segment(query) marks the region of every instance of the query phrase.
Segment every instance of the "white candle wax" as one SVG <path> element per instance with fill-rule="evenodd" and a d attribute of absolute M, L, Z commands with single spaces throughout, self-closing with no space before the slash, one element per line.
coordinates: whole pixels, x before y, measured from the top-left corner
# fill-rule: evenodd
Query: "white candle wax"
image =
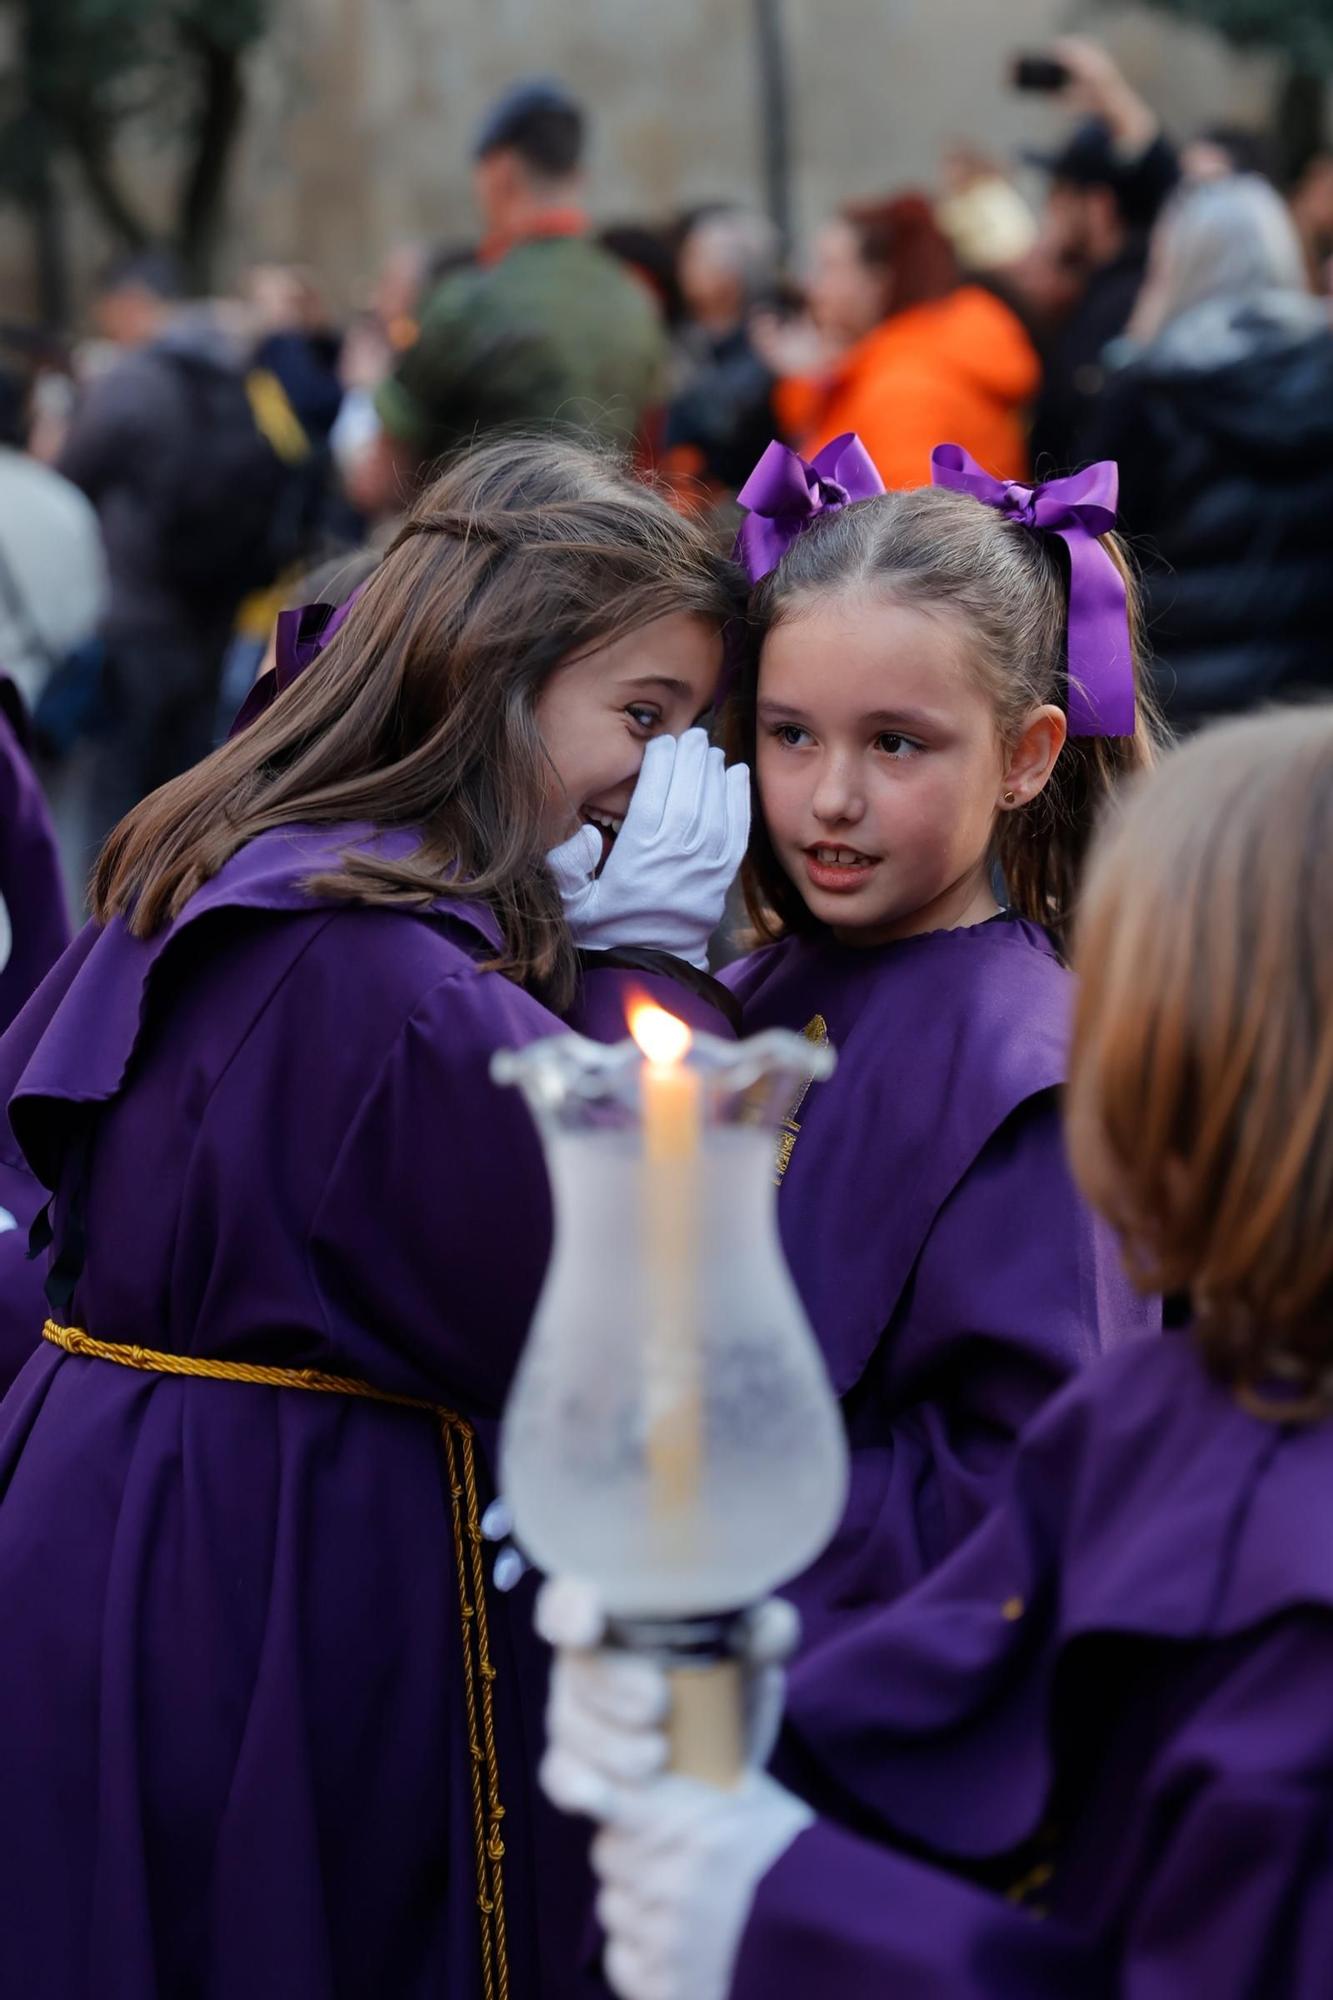
<path fill-rule="evenodd" d="M 642 1074 L 643 1170 L 643 1258 L 646 1287 L 645 1399 L 651 1515 L 659 1523 L 679 1522 L 697 1498 L 702 1460 L 702 1426 L 698 1299 L 697 1165 L 702 1132 L 702 1079 L 686 1062 L 690 1039 L 688 1028 L 661 1009 L 644 1007 L 635 1014 L 632 1031 L 647 1055 Z"/>

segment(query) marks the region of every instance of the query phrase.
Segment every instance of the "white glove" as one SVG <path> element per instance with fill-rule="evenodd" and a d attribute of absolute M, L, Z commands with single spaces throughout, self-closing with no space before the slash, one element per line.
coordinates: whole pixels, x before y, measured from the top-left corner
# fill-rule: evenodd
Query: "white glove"
<path fill-rule="evenodd" d="M 668 1768 L 671 1694 L 667 1669 L 648 1655 L 600 1646 L 606 1622 L 595 1589 L 575 1578 L 563 1577 L 546 1582 L 538 1598 L 535 1617 L 538 1631 L 556 1650 L 547 1709 L 547 1747 L 541 1770 L 542 1785 L 553 1802 L 565 1810 L 605 1820 L 615 1819 L 631 1803 L 633 1792 Z M 746 1761 L 756 1770 L 766 1764 L 775 1743 L 783 1711 L 784 1677 L 781 1663 L 792 1655 L 799 1633 L 799 1615 L 784 1600 L 772 1599 L 750 1611 L 739 1645 L 744 1669 Z"/>
<path fill-rule="evenodd" d="M 750 775 L 746 765 L 726 766 L 722 750 L 711 747 L 703 729 L 691 729 L 678 739 L 663 735 L 649 741 L 625 819 L 600 876 L 593 874 L 603 854 L 600 832 L 586 825 L 548 856 L 576 945 L 592 950 L 618 946 L 657 947 L 705 970 L 708 940 L 722 918 L 727 893 L 743 858 L 749 835 Z"/>
<path fill-rule="evenodd" d="M 592 1859 L 599 1886 L 595 1912 L 606 1935 L 605 1972 L 610 1987 L 625 2000 L 727 2000 L 745 1927 L 759 1883 L 796 1838 L 814 1822 L 812 1810 L 769 1778 L 752 1772 L 736 1792 L 725 1792 L 691 1779 L 664 1776 L 641 1788 L 618 1821 L 603 1828 L 593 1843 Z"/>

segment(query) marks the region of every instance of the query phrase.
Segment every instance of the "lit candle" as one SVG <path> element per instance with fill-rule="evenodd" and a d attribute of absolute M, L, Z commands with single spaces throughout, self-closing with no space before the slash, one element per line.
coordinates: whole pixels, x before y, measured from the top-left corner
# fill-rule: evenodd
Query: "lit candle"
<path fill-rule="evenodd" d="M 699 1347 L 697 1192 L 702 1120 L 701 1077 L 685 1062 L 693 1039 L 686 1023 L 646 1001 L 631 1009 L 630 1030 L 645 1058 L 642 1074 L 643 1184 L 642 1219 L 648 1321 L 645 1348 L 646 1445 L 653 1522 L 677 1535 L 686 1527 L 699 1490 L 702 1455 L 701 1362 Z"/>

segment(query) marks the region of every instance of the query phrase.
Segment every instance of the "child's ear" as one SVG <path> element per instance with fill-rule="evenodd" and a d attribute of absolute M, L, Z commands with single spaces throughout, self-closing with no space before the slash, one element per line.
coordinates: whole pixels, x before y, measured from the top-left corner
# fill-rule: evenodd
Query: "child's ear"
<path fill-rule="evenodd" d="M 1058 706 L 1047 704 L 1032 711 L 1020 734 L 1011 747 L 1005 762 L 997 804 L 1003 810 L 1016 810 L 1029 803 L 1045 788 L 1066 741 L 1068 729 L 1067 716 Z"/>

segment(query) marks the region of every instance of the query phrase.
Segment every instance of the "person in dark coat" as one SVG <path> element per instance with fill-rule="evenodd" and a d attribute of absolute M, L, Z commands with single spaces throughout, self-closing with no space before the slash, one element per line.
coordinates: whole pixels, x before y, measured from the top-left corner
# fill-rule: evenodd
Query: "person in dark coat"
<path fill-rule="evenodd" d="M 1026 158 L 1051 176 L 1039 247 L 1043 257 L 1080 286 L 1074 304 L 1044 342 L 1042 387 L 1034 409 L 1030 441 L 1033 466 L 1039 477 L 1067 471 L 1091 457 L 1086 436 L 1105 382 L 1105 349 L 1126 327 L 1143 281 L 1150 230 L 1179 176 L 1178 156 L 1153 113 L 1098 45 L 1072 36 L 1055 43 L 1053 53 L 1070 73 L 1066 96 L 1088 115 L 1055 153 L 1027 152 Z"/>
<path fill-rule="evenodd" d="M 681 344 L 685 371 L 667 410 L 664 441 L 668 453 L 695 452 L 702 476 L 725 491 L 738 490 L 774 433 L 771 372 L 750 338 L 750 317 L 756 309 L 772 307 L 778 291 L 778 235 L 769 218 L 738 206 L 705 211 L 686 231 L 680 250 L 680 281 L 691 319 Z"/>
<path fill-rule="evenodd" d="M 185 305 L 168 294 L 170 275 L 143 258 L 137 281 L 138 308 L 126 331 L 140 336 L 112 366 L 85 385 L 57 468 L 92 501 L 100 520 L 109 574 L 109 596 L 100 630 L 106 650 L 101 687 L 102 719 L 89 789 L 93 845 L 141 798 L 208 754 L 223 658 L 238 606 L 250 590 L 271 582 L 286 542 L 275 531 L 288 493 L 285 462 L 267 441 L 252 403 L 249 344 L 224 317 L 207 305 Z"/>
<path fill-rule="evenodd" d="M 1120 462 L 1120 517 L 1143 566 L 1147 617 L 1163 708 L 1174 727 L 1188 730 L 1207 718 L 1333 686 L 1333 338 L 1326 303 L 1310 296 L 1299 239 L 1279 195 L 1258 176 L 1236 176 L 1183 190 L 1159 224 L 1147 286 L 1131 327 L 1130 359 L 1111 379 L 1089 441 L 1093 452 Z"/>

